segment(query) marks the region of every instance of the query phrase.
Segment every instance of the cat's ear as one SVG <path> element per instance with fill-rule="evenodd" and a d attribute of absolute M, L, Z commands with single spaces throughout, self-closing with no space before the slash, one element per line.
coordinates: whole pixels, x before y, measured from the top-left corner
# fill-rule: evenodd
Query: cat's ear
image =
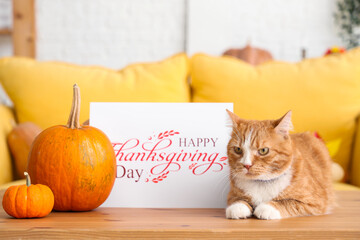
<path fill-rule="evenodd" d="M 292 112 L 290 109 L 284 116 L 277 120 L 275 120 L 274 124 L 274 128 L 277 133 L 285 136 L 289 134 L 289 130 L 290 131 L 293 129 L 293 125 L 291 119 Z"/>
<path fill-rule="evenodd" d="M 247 120 L 244 120 L 239 117 L 235 114 L 227 109 L 226 110 L 229 116 L 233 123 L 233 125 L 237 125 L 241 123 L 241 122 L 245 122 Z"/>

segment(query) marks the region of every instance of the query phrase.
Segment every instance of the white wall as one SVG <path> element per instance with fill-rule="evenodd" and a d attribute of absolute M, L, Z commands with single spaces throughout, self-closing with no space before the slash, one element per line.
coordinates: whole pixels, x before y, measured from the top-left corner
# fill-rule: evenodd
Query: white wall
<path fill-rule="evenodd" d="M 63 0 L 59 1 L 37 0 L 36 9 L 38 35 L 37 48 L 37 59 L 42 60 L 59 60 L 81 64 L 102 65 L 117 69 L 131 63 L 161 60 L 173 54 L 184 50 L 185 34 L 184 36 L 185 12 L 184 0 L 82 0 Z"/>
<path fill-rule="evenodd" d="M 5 28 L 10 28 L 12 24 L 11 12 L 12 12 L 11 4 L 11 0 L 0 0 L 0 29 Z M 0 57 L 5 56 L 11 56 L 12 54 L 12 40 L 10 36 L 6 35 L 0 35 Z M 11 106 L 12 104 L 0 84 L 0 104 L 3 103 L 3 104 Z"/>
<path fill-rule="evenodd" d="M 341 44 L 334 25 L 333 14 L 335 10 L 335 0 L 197 0 L 63 0 L 59 1 L 49 0 L 36 0 L 37 36 L 37 60 L 56 60 L 89 65 L 101 65 L 117 69 L 130 63 L 160 60 L 175 53 L 186 50 L 190 55 L 198 51 L 219 55 L 225 50 L 231 47 L 242 47 L 250 38 L 252 45 L 268 49 L 277 60 L 294 61 L 300 60 L 301 48 L 306 48 L 309 57 L 321 56 L 328 47 L 332 45 Z M 0 27 L 11 26 L 11 0 L 0 0 Z M 0 36 L 0 56 L 12 55 L 11 38 L 7 36 Z"/>
<path fill-rule="evenodd" d="M 249 39 L 253 45 L 264 48 L 270 51 L 273 55 L 275 59 L 287 61 L 297 61 L 301 59 L 301 48 L 306 48 L 308 57 L 317 57 L 322 55 L 329 46 L 341 44 L 334 23 L 333 14 L 335 10 L 335 0 L 255 0 L 251 1 L 247 0 L 189 0 L 189 22 L 187 38 L 188 40 L 188 52 L 192 54 L 199 51 L 217 55 L 221 54 L 230 47 L 243 47 Z"/>
<path fill-rule="evenodd" d="M 0 0 L 0 29 L 3 28 L 11 28 L 12 22 L 11 12 L 12 12 L 11 4 L 11 0 Z M 12 55 L 12 52 L 11 37 L 7 35 L 0 35 L 0 57 L 3 56 L 8 56 Z"/>

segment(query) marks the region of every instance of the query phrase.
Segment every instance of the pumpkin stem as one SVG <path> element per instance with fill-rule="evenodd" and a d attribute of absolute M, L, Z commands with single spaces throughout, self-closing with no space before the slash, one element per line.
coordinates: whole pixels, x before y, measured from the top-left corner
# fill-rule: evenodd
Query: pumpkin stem
<path fill-rule="evenodd" d="M 72 106 L 70 114 L 67 125 L 68 128 L 75 129 L 80 128 L 80 100 L 81 102 L 80 95 L 80 90 L 77 84 L 76 83 L 73 87 L 73 99 Z"/>
<path fill-rule="evenodd" d="M 26 177 L 26 184 L 28 188 L 31 184 L 31 180 L 29 174 L 26 172 L 24 172 L 24 174 Z"/>

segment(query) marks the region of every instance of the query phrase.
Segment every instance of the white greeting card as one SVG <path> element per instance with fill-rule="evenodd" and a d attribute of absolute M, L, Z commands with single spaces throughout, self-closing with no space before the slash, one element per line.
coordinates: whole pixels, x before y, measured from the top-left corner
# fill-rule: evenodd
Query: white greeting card
<path fill-rule="evenodd" d="M 226 109 L 233 110 L 233 103 L 90 103 L 90 125 L 101 129 L 109 138 L 113 145 L 116 156 L 117 170 L 115 183 L 110 195 L 101 207 L 175 208 L 222 208 L 226 206 L 226 199 L 229 188 L 229 170 L 226 152 L 226 147 L 230 137 L 231 130 Z"/>

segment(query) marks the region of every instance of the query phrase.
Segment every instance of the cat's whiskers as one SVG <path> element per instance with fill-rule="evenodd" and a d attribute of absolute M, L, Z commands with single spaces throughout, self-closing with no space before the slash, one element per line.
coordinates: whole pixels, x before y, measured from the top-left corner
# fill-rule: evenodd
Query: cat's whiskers
<path fill-rule="evenodd" d="M 222 178 L 218 181 L 221 182 L 228 181 L 230 177 L 231 174 L 230 171 L 228 172 L 222 176 Z"/>
<path fill-rule="evenodd" d="M 237 128 L 234 128 L 235 131 L 234 132 L 238 138 L 238 141 L 241 142 L 241 139 L 239 135 L 241 135 Z"/>
<path fill-rule="evenodd" d="M 236 171 L 232 171 L 230 176 L 232 180 L 236 181 L 235 182 L 239 181 L 244 178 L 243 174 L 241 174 L 241 172 Z"/>
<path fill-rule="evenodd" d="M 230 175 L 231 175 L 230 171 L 223 176 L 222 177 L 219 181 L 218 184 L 222 189 L 221 195 L 225 195 L 229 193 L 225 192 L 225 191 L 229 191 L 229 183 Z"/>
<path fill-rule="evenodd" d="M 272 170 L 281 170 L 281 168 L 277 167 L 271 166 Z"/>
<path fill-rule="evenodd" d="M 230 180 L 232 179 L 236 179 L 235 178 L 237 174 L 237 171 L 236 171 L 232 169 L 230 171 L 230 176 L 229 174 Z"/>
<path fill-rule="evenodd" d="M 239 142 L 240 141 L 241 141 L 240 135 L 241 135 L 237 128 L 232 124 L 226 125 L 228 127 L 232 127 L 234 131 L 233 132 L 237 137 Z"/>
<path fill-rule="evenodd" d="M 240 135 L 239 137 L 240 134 L 237 129 L 235 128 L 234 127 L 235 131 L 233 131 L 234 133 L 237 137 L 239 142 L 241 142 L 241 140 Z M 237 134 L 239 133 L 239 135 Z"/>

